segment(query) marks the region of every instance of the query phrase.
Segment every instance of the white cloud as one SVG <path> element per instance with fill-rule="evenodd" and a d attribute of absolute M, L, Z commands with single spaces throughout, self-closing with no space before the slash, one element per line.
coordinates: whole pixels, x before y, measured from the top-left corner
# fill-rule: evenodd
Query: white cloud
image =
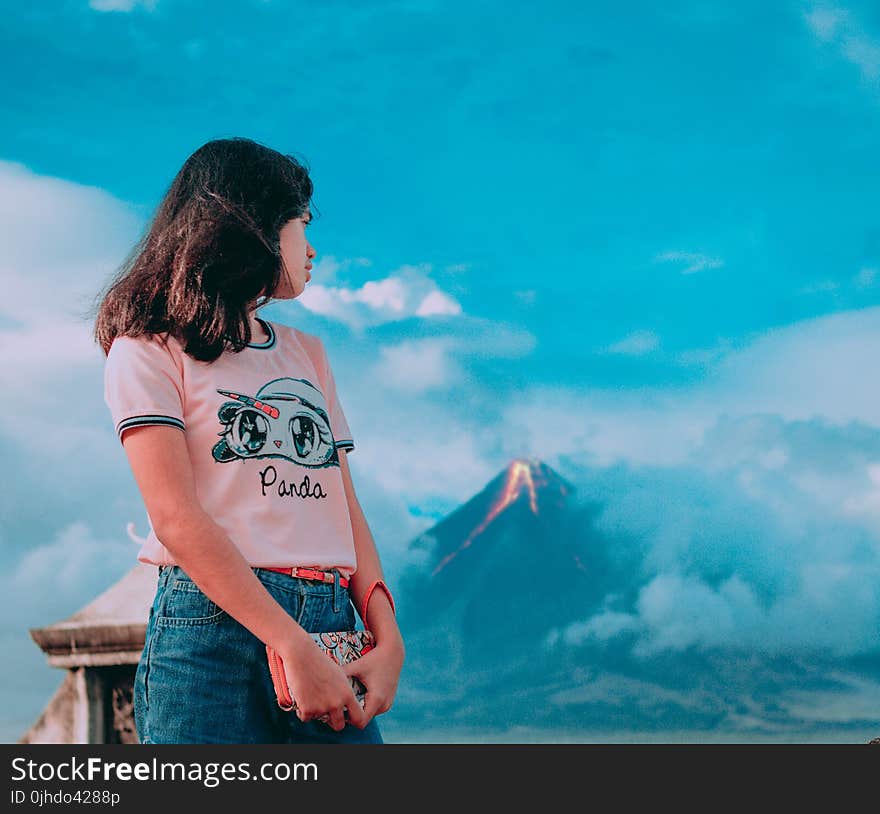
<path fill-rule="evenodd" d="M 662 650 L 682 650 L 695 644 L 712 645 L 740 644 L 743 636 L 753 638 L 761 613 L 757 600 L 751 588 L 736 575 L 726 580 L 715 590 L 698 579 L 673 574 L 659 574 L 641 590 L 637 604 L 640 620 L 647 628 L 650 634 L 635 648 L 638 655 L 649 655 Z"/>
<path fill-rule="evenodd" d="M 451 504 L 469 497 L 507 463 L 498 445 L 503 428 L 493 427 L 499 409 L 497 393 L 470 375 L 469 368 L 489 364 L 496 367 L 503 362 L 530 356 L 536 345 L 536 337 L 518 327 L 463 316 L 452 335 L 392 342 L 378 348 L 378 358 L 372 356 L 374 345 L 361 354 L 354 348 L 344 357 L 329 349 L 337 385 L 357 447 L 350 459 L 356 474 L 360 467 L 370 476 L 363 479 L 363 492 L 400 494 L 413 504 L 441 496 Z M 389 450 L 405 448 L 405 454 L 389 454 Z"/>
<path fill-rule="evenodd" d="M 636 655 L 646 656 L 669 650 L 729 646 L 777 654 L 818 650 L 841 657 L 876 649 L 876 621 L 880 611 L 880 382 L 870 375 L 880 340 L 880 307 L 806 320 L 759 336 L 743 347 L 729 349 L 710 365 L 705 380 L 687 387 L 622 390 L 532 388 L 506 407 L 497 425 L 511 443 L 501 447 L 511 455 L 538 456 L 563 468 L 583 471 L 585 496 L 603 507 L 594 529 L 608 540 L 638 540 L 639 552 L 633 572 L 640 585 L 636 606 L 607 608 L 565 630 L 570 642 L 603 641 L 637 633 Z"/>
<path fill-rule="evenodd" d="M 827 678 L 839 685 L 833 689 L 817 691 L 800 690 L 786 692 L 780 700 L 780 704 L 793 717 L 803 720 L 824 723 L 848 723 L 862 721 L 876 721 L 877 713 L 880 708 L 880 683 L 861 676 L 836 672 Z"/>
<path fill-rule="evenodd" d="M 594 589 L 609 591 L 602 608 L 563 631 L 569 645 L 636 637 L 633 654 L 646 658 L 662 652 L 724 647 L 775 655 L 821 652 L 839 658 L 877 650 L 876 620 L 880 611 L 880 431 L 859 425 L 835 426 L 818 422 L 787 422 L 772 415 L 720 419 L 686 461 L 671 466 L 635 466 L 622 462 L 613 467 L 584 469 L 582 477 L 573 478 L 585 500 L 601 507 L 590 528 L 594 554 L 607 553 L 623 576 Z M 630 606 L 621 597 L 637 594 Z M 604 568 L 596 567 L 599 581 Z"/>
<path fill-rule="evenodd" d="M 642 389 L 632 394 L 612 389 L 532 386 L 518 394 L 517 398 L 501 405 L 502 413 L 498 424 L 503 452 L 511 458 L 522 456 L 554 460 L 560 457 L 583 460 L 601 468 L 619 462 L 662 466 L 673 465 L 687 457 L 689 450 L 699 443 L 705 430 L 714 420 L 712 411 L 707 412 L 687 403 L 685 399 L 659 389 L 651 390 Z"/>
<path fill-rule="evenodd" d="M 732 349 L 732 341 L 722 336 L 713 346 L 700 348 L 691 348 L 676 353 L 674 358 L 680 365 L 688 367 L 700 367 L 707 368 L 724 358 Z"/>
<path fill-rule="evenodd" d="M 461 305 L 445 292 L 441 291 L 430 277 L 431 265 L 424 264 L 420 266 L 403 266 L 382 279 L 368 281 L 358 288 L 339 286 L 334 287 L 324 284 L 323 267 L 318 268 L 313 278 L 321 279 L 322 283 L 311 283 L 295 302 L 312 312 L 341 321 L 356 330 L 415 317 L 430 319 L 438 316 L 461 315 Z M 335 272 L 337 267 L 329 266 Z"/>
<path fill-rule="evenodd" d="M 33 173 L 18 163 L 0 161 L 0 216 L 4 223 L 4 239 L 0 244 L 0 267 L 4 282 L 4 296 L 0 301 L 0 314 L 14 321 L 36 324 L 51 319 L 75 319 L 99 286 L 121 262 L 136 237 L 141 224 L 132 208 L 99 189 Z"/>
<path fill-rule="evenodd" d="M 450 357 L 449 352 L 455 343 L 449 339 L 427 339 L 400 342 L 396 345 L 382 347 L 380 351 L 381 359 L 374 369 L 374 379 L 385 387 L 412 393 L 421 393 L 430 390 L 452 387 L 464 377 L 460 368 Z"/>
<path fill-rule="evenodd" d="M 681 274 L 690 274 L 699 272 L 708 269 L 715 269 L 723 267 L 723 260 L 699 253 L 680 251 L 668 251 L 655 256 L 655 262 L 673 263 L 684 264 Z"/>
<path fill-rule="evenodd" d="M 566 626 L 563 630 L 549 637 L 548 644 L 553 645 L 559 638 L 567 645 L 576 645 L 590 639 L 602 641 L 608 640 L 625 633 L 629 633 L 639 630 L 641 623 L 637 615 L 605 610 L 585 621 L 576 622 Z"/>
<path fill-rule="evenodd" d="M 815 294 L 828 293 L 836 291 L 840 288 L 840 284 L 833 280 L 823 280 L 803 287 L 799 289 L 799 293 L 806 294 Z"/>
<path fill-rule="evenodd" d="M 880 76 L 880 45 L 875 41 L 863 36 L 853 36 L 844 38 L 842 45 L 842 51 L 845 57 L 860 68 L 863 74 L 867 79 L 874 80 Z"/>
<path fill-rule="evenodd" d="M 140 230 L 139 220 L 131 208 L 99 189 L 35 174 L 16 163 L 0 162 L 0 216 L 8 228 L 0 247 L 0 267 L 4 282 L 4 296 L 0 301 L 0 385 L 6 393 L 15 393 L 16 411 L 4 411 L 0 417 L 0 432 L 13 439 L 20 436 L 22 414 L 40 431 L 31 433 L 28 442 L 32 456 L 46 455 L 60 477 L 75 471 L 76 458 L 68 455 L 79 447 L 97 449 L 93 442 L 110 423 L 96 423 L 95 416 L 101 416 L 100 364 L 104 356 L 90 337 L 90 326 L 81 318 L 96 293 L 120 264 Z M 63 405 L 64 421 L 57 420 Z"/>
<path fill-rule="evenodd" d="M 831 41 L 836 35 L 838 31 L 847 19 L 847 13 L 841 9 L 827 8 L 816 8 L 805 14 L 805 18 L 809 26 L 817 36 L 824 41 Z"/>
<path fill-rule="evenodd" d="M 93 10 L 101 12 L 131 12 L 137 8 L 142 8 L 148 11 L 154 11 L 159 0 L 90 0 L 89 5 Z"/>
<path fill-rule="evenodd" d="M 880 535 L 880 460 L 869 461 L 865 469 L 868 486 L 861 491 L 853 491 L 843 496 L 843 508 L 844 512 L 856 517 L 867 517 L 874 521 L 879 535 Z"/>
<path fill-rule="evenodd" d="M 358 495 L 365 507 L 370 507 L 370 525 L 381 544 L 382 556 L 390 555 L 390 569 L 414 558 L 405 546 L 432 522 L 421 512 L 410 516 L 407 506 L 448 505 L 450 510 L 482 488 L 508 462 L 502 444 L 518 445 L 515 438 L 505 438 L 505 428 L 497 425 L 500 398 L 492 385 L 484 385 L 470 370 L 488 365 L 494 369 L 532 354 L 536 345 L 536 337 L 519 327 L 464 316 L 456 322 L 454 333 L 430 338 L 396 341 L 380 346 L 348 343 L 345 355 L 328 346 L 340 395 L 357 448 L 349 458 Z"/>
<path fill-rule="evenodd" d="M 660 574 L 642 588 L 638 600 L 639 622 L 645 632 L 634 649 L 636 655 L 646 657 L 665 650 L 680 651 L 692 646 L 711 647 L 734 647 L 753 652 L 773 653 L 822 650 L 840 657 L 876 649 L 875 621 L 880 610 L 880 595 L 874 583 L 880 573 L 876 556 L 865 571 L 851 563 L 822 556 L 818 546 L 806 544 L 810 554 L 819 558 L 811 562 L 804 554 L 785 564 L 794 582 L 793 588 L 780 590 L 769 606 L 762 605 L 752 586 L 736 573 L 714 588 L 698 577 L 669 573 Z"/>
<path fill-rule="evenodd" d="M 371 454 L 357 462 L 365 474 L 374 479 L 370 488 L 396 491 L 412 502 L 443 496 L 453 504 L 471 499 L 475 489 L 483 486 L 498 473 L 497 462 L 485 455 L 481 434 L 476 427 L 456 423 L 451 400 L 444 399 L 435 404 L 422 405 L 419 414 L 406 416 L 400 410 L 388 422 L 388 432 L 376 432 L 370 443 Z M 388 443 L 404 448 L 406 452 L 388 461 Z M 389 464 L 383 471 L 376 464 L 384 458 Z M 357 452 L 349 459 L 354 463 Z"/>
<path fill-rule="evenodd" d="M 850 10 L 838 8 L 832 8 L 822 5 L 815 7 L 804 15 L 807 25 L 821 42 L 836 46 L 844 58 L 858 67 L 866 80 L 874 81 L 880 78 L 880 41 L 866 33 Z"/>
<path fill-rule="evenodd" d="M 877 343 L 880 339 L 880 306 L 814 318 L 765 332 L 741 350 L 730 353 L 720 362 L 711 380 L 694 391 L 693 404 L 704 409 L 713 402 L 729 414 L 774 413 L 790 420 L 822 417 L 832 422 L 860 421 L 875 427 L 880 426 L 880 380 L 864 374 L 875 367 Z"/>
<path fill-rule="evenodd" d="M 875 367 L 876 349 L 880 343 L 880 307 L 820 317 L 766 332 L 742 347 L 729 350 L 718 349 L 716 359 L 707 354 L 707 375 L 701 382 L 684 388 L 644 387 L 635 391 L 611 389 L 534 386 L 517 394 L 517 398 L 505 404 L 500 424 L 511 455 L 581 458 L 601 467 L 623 462 L 639 465 L 672 466 L 687 460 L 702 441 L 703 435 L 722 416 L 741 417 L 753 414 L 774 415 L 788 421 L 822 419 L 837 424 L 856 420 L 880 428 L 880 379 L 864 374 Z"/>
<path fill-rule="evenodd" d="M 0 413 L 0 433 L 6 453 L 5 464 L 11 475 L 4 489 L 3 535 L 16 534 L 6 547 L 8 558 L 30 546 L 33 559 L 47 566 L 49 557 L 57 557 L 57 573 L 45 578 L 46 585 L 66 576 L 70 591 L 61 595 L 70 598 L 92 585 L 91 567 L 99 577 L 101 556 L 78 523 L 100 525 L 137 502 L 135 486 L 113 432 L 111 417 L 103 402 L 102 374 L 103 354 L 91 337 L 91 324 L 83 318 L 94 297 L 124 259 L 143 226 L 133 209 L 99 189 L 35 174 L 18 163 L 0 162 L 0 214 L 7 228 L 0 252 L 5 295 L 0 302 L 0 385 L 16 407 Z M 50 516 L 55 524 L 71 524 L 58 543 L 44 543 Z M 75 562 L 58 551 L 66 545 L 79 554 Z M 82 517 L 81 521 L 70 521 L 71 511 Z M 131 563 L 135 552 L 129 548 L 126 555 Z M 126 541 L 120 522 L 120 539 Z"/>
<path fill-rule="evenodd" d="M 646 330 L 640 330 L 632 333 L 617 342 L 612 344 L 607 349 L 608 353 L 632 356 L 640 356 L 645 355 L 657 349 L 660 343 L 659 338 L 654 332 Z"/>
<path fill-rule="evenodd" d="M 392 312 L 395 318 L 403 313 L 406 305 L 407 291 L 402 280 L 398 278 L 391 277 L 383 280 L 366 282 L 358 293 L 350 294 L 348 290 L 342 289 L 339 295 L 352 301 L 361 301 L 377 311 L 383 310 L 387 312 Z"/>
<path fill-rule="evenodd" d="M 16 589 L 37 591 L 41 605 L 49 592 L 57 602 L 60 595 L 65 602 L 83 595 L 85 586 L 91 585 L 100 590 L 107 587 L 106 578 L 107 573 L 119 573 L 132 567 L 137 550 L 130 540 L 122 536 L 109 540 L 96 539 L 88 524 L 83 521 L 75 521 L 60 530 L 55 538 L 48 543 L 29 548 L 11 571 L 10 582 Z"/>
<path fill-rule="evenodd" d="M 863 267 L 856 276 L 855 283 L 858 288 L 867 288 L 872 286 L 877 282 L 878 276 L 878 269 L 871 267 Z"/>
<path fill-rule="evenodd" d="M 526 305 L 533 305 L 536 298 L 536 291 L 533 289 L 527 289 L 523 290 L 517 290 L 513 292 L 514 296 L 521 302 Z"/>
<path fill-rule="evenodd" d="M 416 311 L 417 316 L 425 317 L 437 315 L 459 315 L 462 311 L 461 306 L 453 299 L 439 290 L 435 290 L 427 294 L 418 307 Z"/>

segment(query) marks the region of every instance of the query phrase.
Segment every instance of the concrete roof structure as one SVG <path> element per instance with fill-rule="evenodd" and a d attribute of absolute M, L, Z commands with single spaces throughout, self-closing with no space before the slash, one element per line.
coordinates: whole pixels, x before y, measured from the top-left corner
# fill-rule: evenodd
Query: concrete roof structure
<path fill-rule="evenodd" d="M 144 645 L 146 626 L 157 583 L 158 569 L 154 566 L 138 563 L 132 570 L 81 609 L 68 618 L 45 627 L 30 629 L 31 636 L 47 655 L 50 664 L 59 667 L 137 664 Z"/>
<path fill-rule="evenodd" d="M 157 584 L 158 568 L 139 563 L 119 580 L 70 617 L 45 627 L 30 629 L 30 635 L 46 654 L 50 665 L 66 669 L 66 677 L 37 720 L 20 739 L 18 743 L 138 743 L 132 713 L 132 683 L 135 669 L 144 647 L 146 627 Z"/>

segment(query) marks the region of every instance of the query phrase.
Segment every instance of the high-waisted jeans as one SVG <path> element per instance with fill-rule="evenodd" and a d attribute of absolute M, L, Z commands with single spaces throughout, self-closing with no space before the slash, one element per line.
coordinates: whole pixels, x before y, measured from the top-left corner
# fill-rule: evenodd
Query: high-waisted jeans
<path fill-rule="evenodd" d="M 375 717 L 363 730 L 348 724 L 339 733 L 319 720 L 301 722 L 295 712 L 286 712 L 278 706 L 268 666 L 265 644 L 207 597 L 178 565 L 160 568 L 156 593 L 149 615 L 145 644 L 135 675 L 133 700 L 135 724 L 141 743 L 383 743 Z M 355 629 L 355 613 L 348 590 L 336 582 L 321 583 L 254 567 L 254 573 L 279 604 L 309 633 Z"/>

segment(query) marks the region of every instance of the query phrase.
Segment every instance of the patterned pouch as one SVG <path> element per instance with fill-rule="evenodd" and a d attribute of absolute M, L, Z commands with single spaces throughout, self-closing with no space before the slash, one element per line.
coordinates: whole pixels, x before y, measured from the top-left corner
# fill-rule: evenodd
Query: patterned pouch
<path fill-rule="evenodd" d="M 343 665 L 356 660 L 375 646 L 375 640 L 372 632 L 365 630 L 352 630 L 310 634 L 320 649 L 338 664 Z M 296 703 L 290 692 L 284 669 L 283 661 L 277 651 L 266 645 L 268 663 L 279 707 L 288 712 L 296 710 Z M 350 676 L 352 687 L 359 703 L 363 706 L 366 688 L 356 677 Z"/>

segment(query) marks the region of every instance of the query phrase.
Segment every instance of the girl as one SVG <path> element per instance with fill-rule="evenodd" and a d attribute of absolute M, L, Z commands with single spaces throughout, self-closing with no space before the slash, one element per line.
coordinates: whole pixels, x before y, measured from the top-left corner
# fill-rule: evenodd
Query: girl
<path fill-rule="evenodd" d="M 307 170 L 295 160 L 246 138 L 212 140 L 192 154 L 175 177 L 147 232 L 99 300 L 93 334 L 105 354 L 104 395 L 152 525 L 137 560 L 159 566 L 158 582 L 134 686 L 135 725 L 143 743 L 218 743 L 383 742 L 375 716 L 390 709 L 404 658 L 404 647 L 376 548 L 352 484 L 346 455 L 354 446 L 322 341 L 316 336 L 256 317 L 256 309 L 269 300 L 299 297 L 310 278 L 315 251 L 305 234 L 313 189 Z M 340 667 L 318 648 L 309 633 L 355 629 L 355 605 L 377 644 L 354 663 Z M 276 701 L 265 646 L 274 648 L 284 663 L 297 714 L 284 711 Z M 357 676 L 367 690 L 363 708 L 352 691 L 351 676 Z"/>

